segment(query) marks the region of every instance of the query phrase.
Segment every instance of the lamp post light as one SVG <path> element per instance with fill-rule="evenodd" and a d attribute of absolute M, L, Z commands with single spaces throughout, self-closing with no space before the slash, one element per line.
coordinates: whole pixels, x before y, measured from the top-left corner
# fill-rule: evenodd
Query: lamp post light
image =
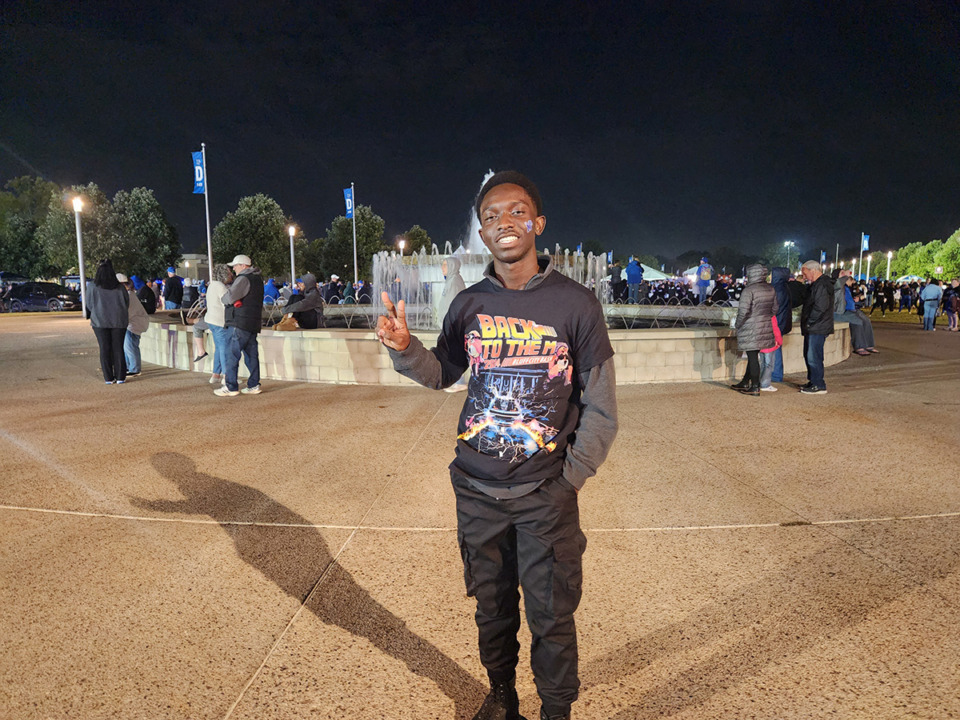
<path fill-rule="evenodd" d="M 893 251 L 888 251 L 887 256 L 887 263 L 886 280 L 890 281 L 891 261 L 893 255 Z"/>
<path fill-rule="evenodd" d="M 786 266 L 789 271 L 790 265 L 790 248 L 795 247 L 795 241 L 785 241 L 784 246 L 786 250 L 786 258 L 787 256 Z"/>
<path fill-rule="evenodd" d="M 293 288 L 296 282 L 294 251 L 294 239 L 296 232 L 296 227 L 292 224 L 288 226 L 288 231 L 290 243 L 290 253 L 291 275 L 291 288 Z"/>
<path fill-rule="evenodd" d="M 851 262 L 851 270 L 856 273 L 856 268 L 857 260 L 855 257 Z M 855 279 L 858 279 L 858 275 L 854 274 Z"/>
<path fill-rule="evenodd" d="M 82 317 L 86 318 L 86 287 L 85 268 L 81 228 L 81 221 L 80 214 L 83 208 L 83 202 L 81 197 L 78 196 L 73 199 L 73 206 L 75 214 L 75 219 L 78 253 L 81 295 Z"/>
<path fill-rule="evenodd" d="M 869 284 L 870 278 L 870 270 L 872 262 L 872 253 L 867 255 L 867 263 L 866 280 Z"/>
<path fill-rule="evenodd" d="M 401 238 L 398 243 L 400 251 L 401 262 L 402 261 L 404 248 L 405 248 L 405 240 Z"/>

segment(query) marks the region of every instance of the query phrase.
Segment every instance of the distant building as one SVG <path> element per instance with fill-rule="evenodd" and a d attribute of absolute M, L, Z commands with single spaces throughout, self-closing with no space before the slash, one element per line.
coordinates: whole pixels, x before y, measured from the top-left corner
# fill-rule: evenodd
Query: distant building
<path fill-rule="evenodd" d="M 178 275 L 185 278 L 189 277 L 194 281 L 204 280 L 206 283 L 209 279 L 209 266 L 207 254 L 189 253 L 191 254 L 184 254 L 180 265 L 177 267 Z"/>

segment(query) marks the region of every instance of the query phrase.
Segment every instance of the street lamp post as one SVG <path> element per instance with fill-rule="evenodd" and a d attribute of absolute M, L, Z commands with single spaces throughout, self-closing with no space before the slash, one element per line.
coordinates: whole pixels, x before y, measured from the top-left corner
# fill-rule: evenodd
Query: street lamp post
<path fill-rule="evenodd" d="M 401 260 L 402 262 L 404 248 L 405 246 L 405 240 L 401 239 L 398 243 L 400 250 L 400 254 Z"/>
<path fill-rule="evenodd" d="M 85 268 L 81 228 L 81 221 L 80 214 L 83 207 L 83 200 L 78 196 L 73 199 L 73 206 L 75 214 L 76 234 L 77 240 L 79 267 L 81 297 L 82 317 L 86 318 L 86 287 Z"/>
<path fill-rule="evenodd" d="M 887 265 L 886 280 L 890 281 L 891 261 L 893 255 L 893 251 L 888 251 L 887 256 Z"/>
<path fill-rule="evenodd" d="M 786 266 L 789 271 L 790 265 L 790 248 L 794 247 L 795 243 L 792 241 L 785 241 L 784 246 L 786 249 L 786 255 L 787 257 Z"/>
<path fill-rule="evenodd" d="M 855 258 L 851 260 L 851 269 L 854 273 L 855 280 L 856 279 L 858 279 L 858 275 L 856 273 L 857 268 L 856 267 L 857 263 L 857 259 Z"/>
<path fill-rule="evenodd" d="M 867 267 L 866 276 L 865 280 L 869 283 L 870 279 L 870 270 L 872 262 L 872 254 L 868 254 L 867 259 Z"/>
<path fill-rule="evenodd" d="M 295 287 L 296 280 L 294 250 L 294 239 L 296 232 L 296 227 L 292 224 L 288 227 L 288 231 L 290 243 L 290 253 L 291 275 L 291 288 Z"/>

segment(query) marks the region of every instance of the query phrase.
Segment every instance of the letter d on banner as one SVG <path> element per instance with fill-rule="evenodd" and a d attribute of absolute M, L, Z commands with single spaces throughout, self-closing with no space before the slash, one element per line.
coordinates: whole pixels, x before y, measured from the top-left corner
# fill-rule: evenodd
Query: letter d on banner
<path fill-rule="evenodd" d="M 345 200 L 346 212 L 345 217 L 349 219 L 353 218 L 354 214 L 353 193 L 352 188 L 345 188 L 343 191 Z"/>
<path fill-rule="evenodd" d="M 194 171 L 194 175 L 195 183 L 193 193 L 196 194 L 205 194 L 205 171 L 202 152 L 192 152 Z"/>

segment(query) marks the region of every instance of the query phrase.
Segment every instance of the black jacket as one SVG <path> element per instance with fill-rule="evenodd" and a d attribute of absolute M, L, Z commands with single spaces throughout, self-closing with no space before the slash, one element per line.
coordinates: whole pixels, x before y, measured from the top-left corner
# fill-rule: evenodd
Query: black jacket
<path fill-rule="evenodd" d="M 144 284 L 137 293 L 137 297 L 144 309 L 149 314 L 154 314 L 157 308 L 156 301 L 156 296 L 153 290 L 148 285 Z"/>
<path fill-rule="evenodd" d="M 834 331 L 833 307 L 834 303 L 834 282 L 829 276 L 822 274 L 818 279 L 805 288 L 805 293 L 801 315 L 801 331 L 803 335 L 831 335 Z"/>

